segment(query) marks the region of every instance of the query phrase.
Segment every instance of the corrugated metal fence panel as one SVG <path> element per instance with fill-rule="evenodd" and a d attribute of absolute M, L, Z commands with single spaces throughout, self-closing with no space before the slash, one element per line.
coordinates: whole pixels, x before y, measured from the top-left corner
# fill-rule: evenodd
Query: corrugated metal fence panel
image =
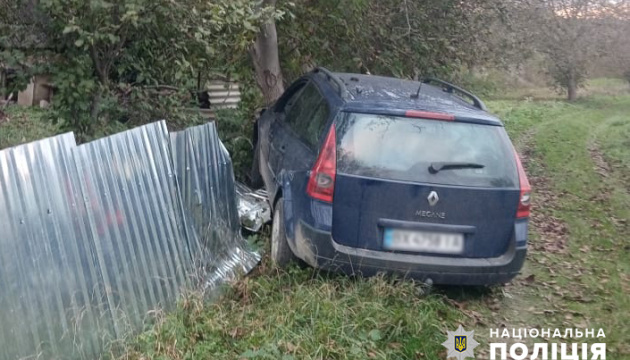
<path fill-rule="evenodd" d="M 43 358 L 53 358 L 62 354 L 86 358 L 98 356 L 101 329 L 109 333 L 108 321 L 100 316 L 98 309 L 99 291 L 97 286 L 99 279 L 88 243 L 84 241 L 84 229 L 82 223 L 82 207 L 77 205 L 71 175 L 73 164 L 70 154 L 76 144 L 72 133 L 5 150 L 0 152 L 0 258 L 1 263 L 0 322 L 0 352 L 5 360 L 37 355 Z"/>
<path fill-rule="evenodd" d="M 241 98 L 239 86 L 237 83 L 217 81 L 213 81 L 206 87 L 212 110 L 214 109 L 236 108 Z"/>
<path fill-rule="evenodd" d="M 190 284 L 187 275 L 193 268 L 178 197 L 176 183 L 170 160 L 167 129 L 164 122 L 144 126 L 83 145 L 73 150 L 81 191 L 88 209 L 87 218 L 102 279 L 103 286 L 116 334 L 121 337 L 143 324 L 148 311 L 157 307 L 166 308 L 174 304 L 181 287 Z"/>
<path fill-rule="evenodd" d="M 171 134 L 171 145 L 175 169 L 179 182 L 185 212 L 190 220 L 196 236 L 197 245 L 200 250 L 197 254 L 196 262 L 200 262 L 207 288 L 213 288 L 222 280 L 233 277 L 237 272 L 249 272 L 259 260 L 259 255 L 248 250 L 248 246 L 240 234 L 240 224 L 236 203 L 236 192 L 232 164 L 227 151 L 219 139 L 215 124 L 209 123 L 201 126 L 189 128 L 183 131 Z"/>
<path fill-rule="evenodd" d="M 2 359 L 17 359 L 30 356 L 47 359 L 98 358 L 107 344 L 141 328 L 152 309 L 172 307 L 183 286 L 206 284 L 213 286 L 239 269 L 250 270 L 258 260 L 258 255 L 249 251 L 245 242 L 239 235 L 231 163 L 211 124 L 172 135 L 172 158 L 168 132 L 164 122 L 158 122 L 77 147 L 72 133 L 0 151 L 0 334 L 0 355 Z"/>

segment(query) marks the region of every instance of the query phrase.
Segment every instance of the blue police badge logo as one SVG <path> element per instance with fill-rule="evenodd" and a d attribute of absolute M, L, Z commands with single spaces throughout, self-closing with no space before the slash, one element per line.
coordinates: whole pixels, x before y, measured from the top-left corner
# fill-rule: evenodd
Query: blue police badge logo
<path fill-rule="evenodd" d="M 447 359 L 454 358 L 458 360 L 464 360 L 467 358 L 474 358 L 474 348 L 480 344 L 474 340 L 474 331 L 467 332 L 460 325 L 456 331 L 447 331 L 447 341 L 441 344 L 447 349 Z"/>

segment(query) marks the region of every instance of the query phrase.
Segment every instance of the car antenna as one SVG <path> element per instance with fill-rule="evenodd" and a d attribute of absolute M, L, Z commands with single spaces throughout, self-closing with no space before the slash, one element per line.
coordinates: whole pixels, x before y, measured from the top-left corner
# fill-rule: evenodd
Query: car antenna
<path fill-rule="evenodd" d="M 413 99 L 418 99 L 419 97 L 419 95 L 421 91 L 423 83 L 420 83 L 420 85 L 418 89 L 416 94 L 412 94 L 411 97 Z"/>

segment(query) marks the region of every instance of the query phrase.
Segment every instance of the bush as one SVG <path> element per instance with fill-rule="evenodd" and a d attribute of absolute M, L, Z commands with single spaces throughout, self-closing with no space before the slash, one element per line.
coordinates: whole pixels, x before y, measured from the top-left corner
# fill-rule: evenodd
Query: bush
<path fill-rule="evenodd" d="M 459 86 L 467 90 L 480 97 L 492 97 L 500 91 L 500 85 L 501 81 L 498 80 L 499 76 L 495 74 L 475 74 L 469 71 L 461 72 L 455 75 L 453 82 Z"/>
<path fill-rule="evenodd" d="M 227 109 L 217 111 L 216 116 L 216 120 L 220 139 L 221 139 L 230 154 L 233 164 L 236 179 L 242 182 L 247 182 L 249 172 L 252 163 L 253 149 L 254 144 L 252 142 L 253 126 L 254 122 L 252 122 L 242 109 Z"/>
<path fill-rule="evenodd" d="M 260 24 L 278 14 L 272 8 L 262 7 L 256 0 L 219 0 L 215 1 L 187 0 L 178 1 L 162 0 L 95 0 L 87 1 L 65 0 L 41 0 L 27 18 L 21 15 L 19 6 L 6 9 L 15 13 L 8 16 L 18 26 L 29 25 L 29 32 L 42 43 L 24 53 L 12 47 L 0 52 L 0 63 L 33 63 L 42 61 L 50 65 L 43 73 L 51 74 L 57 89 L 50 117 L 65 129 L 74 131 L 82 138 L 93 137 L 101 123 L 126 122 L 142 123 L 162 118 L 171 119 L 175 127 L 188 122 L 190 115 L 182 110 L 196 104 L 196 93 L 211 73 L 235 73 L 234 65 L 248 56 L 247 50 L 257 34 Z M 32 69 L 15 67 L 25 79 L 30 77 Z M 5 29 L 0 26 L 0 49 L 4 49 Z"/>

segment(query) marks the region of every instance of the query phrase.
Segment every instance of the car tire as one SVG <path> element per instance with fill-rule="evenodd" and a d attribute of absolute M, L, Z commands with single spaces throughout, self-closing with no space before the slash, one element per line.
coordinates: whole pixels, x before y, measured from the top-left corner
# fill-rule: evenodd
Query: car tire
<path fill-rule="evenodd" d="M 274 264 L 282 268 L 286 267 L 293 262 L 297 262 L 297 258 L 293 253 L 289 246 L 287 239 L 285 230 L 284 217 L 283 200 L 279 199 L 276 205 L 272 221 L 271 244 L 271 259 Z"/>
<path fill-rule="evenodd" d="M 262 188 L 264 184 L 260 170 L 260 152 L 258 144 L 255 144 L 251 170 L 250 173 L 250 184 L 253 188 L 257 189 L 258 188 Z"/>

